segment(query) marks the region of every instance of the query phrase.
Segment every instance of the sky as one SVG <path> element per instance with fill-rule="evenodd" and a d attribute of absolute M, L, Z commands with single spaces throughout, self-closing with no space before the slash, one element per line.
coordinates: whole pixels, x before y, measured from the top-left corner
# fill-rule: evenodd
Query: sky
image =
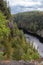
<path fill-rule="evenodd" d="M 16 5 L 16 8 L 19 4 L 19 6 L 23 6 L 24 8 L 25 9 L 21 8 L 25 11 L 26 9 L 26 11 L 29 10 L 38 10 L 43 11 L 43 0 L 6 0 L 9 1 L 9 6 L 14 8 Z M 20 7 L 19 9 L 21 9 Z"/>

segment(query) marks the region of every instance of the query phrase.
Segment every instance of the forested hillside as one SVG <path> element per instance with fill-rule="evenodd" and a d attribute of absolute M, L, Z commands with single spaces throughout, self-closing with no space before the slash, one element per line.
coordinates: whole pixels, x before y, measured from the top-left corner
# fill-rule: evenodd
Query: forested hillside
<path fill-rule="evenodd" d="M 34 50 L 36 49 L 32 47 L 34 46 L 30 45 L 30 42 L 27 43 L 29 44 L 27 44 L 23 31 L 20 31 L 18 28 L 16 23 L 13 24 L 13 20 L 11 20 L 12 18 L 9 8 L 7 5 L 7 2 L 4 0 L 0 0 L 0 60 L 22 60 L 20 59 L 27 60 L 38 59 L 40 57 L 37 51 L 38 50 Z"/>
<path fill-rule="evenodd" d="M 16 22 L 19 28 L 20 27 L 26 29 L 28 31 L 39 34 L 40 35 L 43 37 L 43 12 L 37 11 L 31 11 L 33 12 L 29 12 L 19 13 L 14 15 L 14 22 Z"/>
<path fill-rule="evenodd" d="M 9 19 L 11 15 L 9 6 L 7 6 L 7 4 L 6 0 L 0 0 L 0 9 L 6 17 L 6 19 Z"/>

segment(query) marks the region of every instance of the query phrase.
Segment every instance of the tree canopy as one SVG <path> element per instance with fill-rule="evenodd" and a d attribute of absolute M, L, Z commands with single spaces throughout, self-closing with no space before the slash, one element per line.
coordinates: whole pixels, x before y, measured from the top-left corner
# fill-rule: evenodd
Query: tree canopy
<path fill-rule="evenodd" d="M 14 22 L 16 22 L 19 28 L 20 27 L 26 29 L 28 31 L 32 31 L 30 32 L 36 33 L 40 35 L 41 34 L 42 36 L 41 32 L 43 29 L 43 12 L 37 11 L 33 11 L 31 12 L 26 12 L 20 13 L 13 15 L 14 19 Z M 38 33 L 39 30 L 40 33 Z"/>
<path fill-rule="evenodd" d="M 22 30 L 19 30 L 17 24 L 12 22 L 14 20 L 11 20 L 12 16 L 11 19 L 10 16 L 11 14 L 9 8 L 8 8 L 5 0 L 0 0 L 0 48 L 1 52 L 0 53 L 1 53 L 0 60 L 3 56 L 3 59 L 11 60 L 9 59 L 16 60 L 23 60 L 21 59 L 25 60 L 38 59 L 40 57 L 38 53 L 33 47 L 34 46 L 31 46 L 29 42 L 27 44 L 26 39 Z M 10 21 L 8 20 L 10 19 Z M 1 50 L 2 49 L 4 50 Z M 35 57 L 34 58 L 34 56 L 35 56 Z"/>
<path fill-rule="evenodd" d="M 9 5 L 8 7 L 7 4 L 6 0 L 0 0 L 0 9 L 6 17 L 8 20 L 11 16 Z"/>

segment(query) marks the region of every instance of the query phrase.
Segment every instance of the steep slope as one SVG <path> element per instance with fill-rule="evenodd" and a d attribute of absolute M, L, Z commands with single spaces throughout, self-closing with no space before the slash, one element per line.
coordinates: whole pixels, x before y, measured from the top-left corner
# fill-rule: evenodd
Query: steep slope
<path fill-rule="evenodd" d="M 43 12 L 37 11 L 31 11 L 33 12 L 29 12 L 19 13 L 14 15 L 14 22 L 16 22 L 18 26 L 18 27 L 26 29 L 28 31 L 30 31 L 34 33 L 38 33 L 37 34 L 42 36 L 43 38 Z"/>

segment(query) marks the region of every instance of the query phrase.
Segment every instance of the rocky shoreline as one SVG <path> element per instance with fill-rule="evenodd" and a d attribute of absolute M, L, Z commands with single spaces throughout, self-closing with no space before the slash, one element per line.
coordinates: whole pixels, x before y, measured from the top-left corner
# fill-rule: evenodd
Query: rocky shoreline
<path fill-rule="evenodd" d="M 27 61 L 27 62 L 22 60 L 18 61 L 13 60 L 11 61 L 0 61 L 0 65 L 43 65 L 43 59 L 41 62 L 35 61 Z"/>

